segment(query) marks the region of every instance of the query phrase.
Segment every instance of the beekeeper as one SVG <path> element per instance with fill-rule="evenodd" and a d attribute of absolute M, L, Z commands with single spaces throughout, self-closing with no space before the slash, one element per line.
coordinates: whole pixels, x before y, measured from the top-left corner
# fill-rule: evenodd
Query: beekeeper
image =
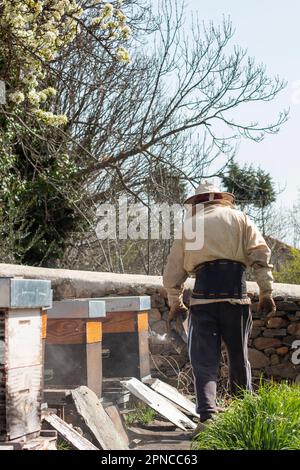
<path fill-rule="evenodd" d="M 242 388 L 251 389 L 251 370 L 248 358 L 247 343 L 252 324 L 250 305 L 251 301 L 247 294 L 246 281 L 246 268 L 252 267 L 259 290 L 259 309 L 272 315 L 277 311 L 272 297 L 273 285 L 272 266 L 270 262 L 271 252 L 257 227 L 244 213 L 234 207 L 234 194 L 221 191 L 211 183 L 205 182 L 197 188 L 196 193 L 185 201 L 189 210 L 183 226 L 182 237 L 175 240 L 170 252 L 164 272 L 163 282 L 167 291 L 170 309 L 169 321 L 186 316 L 187 310 L 183 302 L 184 282 L 190 274 L 195 275 L 195 283 L 190 304 L 189 329 L 189 353 L 193 371 L 197 403 L 196 407 L 201 419 L 198 430 L 205 426 L 217 411 L 216 404 L 216 390 L 222 339 L 227 349 L 229 361 L 229 374 L 231 391 L 234 395 Z M 197 232 L 201 231 L 202 242 L 193 245 L 185 232 L 185 225 L 192 220 Z"/>

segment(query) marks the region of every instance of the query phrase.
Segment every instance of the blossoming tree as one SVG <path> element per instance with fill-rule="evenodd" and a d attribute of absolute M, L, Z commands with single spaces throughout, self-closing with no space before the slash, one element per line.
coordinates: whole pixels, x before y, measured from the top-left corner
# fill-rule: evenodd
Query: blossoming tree
<path fill-rule="evenodd" d="M 57 94 L 56 85 L 59 72 L 57 62 L 68 46 L 77 40 L 83 30 L 95 40 L 105 53 L 107 62 L 118 62 L 126 64 L 131 60 L 125 46 L 132 33 L 122 6 L 122 0 L 113 0 L 109 2 L 101 0 L 0 0 L 0 80 L 5 86 L 5 99 L 0 106 L 0 226 L 1 236 L 10 253 L 19 253 L 19 260 L 24 261 L 20 254 L 33 247 L 35 251 L 34 259 L 46 259 L 51 251 L 54 258 L 58 255 L 62 233 L 75 228 L 76 220 L 72 207 L 73 202 L 59 193 L 58 188 L 68 189 L 69 182 L 76 172 L 74 164 L 69 160 L 67 144 L 60 136 L 59 131 L 67 127 L 69 117 L 56 106 Z"/>
<path fill-rule="evenodd" d="M 117 0 L 114 4 L 110 3 L 105 3 L 101 0 L 90 0 L 90 2 L 80 2 L 73 0 L 4 0 L 0 2 L 1 28 L 0 34 L 1 54 L 1 79 L 5 82 L 8 93 L 8 110 L 14 112 L 23 109 L 35 115 L 37 119 L 47 124 L 58 126 L 67 122 L 67 115 L 56 115 L 45 109 L 45 104 L 55 96 L 56 90 L 52 87 L 44 87 L 45 79 L 47 72 L 51 71 L 51 64 L 63 48 L 75 39 L 82 26 L 87 29 L 95 36 L 104 43 L 108 53 L 124 63 L 129 61 L 128 51 L 123 47 L 119 47 L 114 51 L 113 41 L 121 36 L 125 40 L 131 35 L 131 29 L 126 23 L 127 18 L 121 9 L 121 0 Z"/>

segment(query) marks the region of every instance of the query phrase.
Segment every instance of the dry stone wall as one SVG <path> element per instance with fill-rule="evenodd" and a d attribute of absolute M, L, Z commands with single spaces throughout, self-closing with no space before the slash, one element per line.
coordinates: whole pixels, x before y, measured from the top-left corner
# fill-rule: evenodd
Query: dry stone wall
<path fill-rule="evenodd" d="M 149 339 L 152 358 L 152 370 L 154 375 L 159 373 L 166 377 L 178 379 L 178 374 L 190 370 L 186 348 L 179 348 L 167 335 L 167 321 L 168 309 L 166 293 L 162 285 L 162 277 L 108 273 L 100 273 L 83 271 L 61 270 L 12 265 L 0 264 L 0 276 L 23 276 L 29 278 L 51 279 L 53 287 L 55 299 L 93 297 L 116 295 L 151 295 L 151 310 L 149 314 Z M 300 381 L 300 364 L 296 364 L 300 357 L 300 286 L 280 284 L 275 285 L 274 295 L 277 307 L 277 315 L 270 319 L 258 313 L 258 291 L 256 283 L 248 282 L 248 293 L 252 299 L 253 327 L 249 343 L 249 355 L 254 378 L 259 378 L 261 374 L 268 378 L 274 377 L 276 380 L 285 379 Z M 185 302 L 188 306 L 194 280 L 188 279 L 184 296 Z M 226 367 L 223 367 L 222 373 L 226 376 Z"/>

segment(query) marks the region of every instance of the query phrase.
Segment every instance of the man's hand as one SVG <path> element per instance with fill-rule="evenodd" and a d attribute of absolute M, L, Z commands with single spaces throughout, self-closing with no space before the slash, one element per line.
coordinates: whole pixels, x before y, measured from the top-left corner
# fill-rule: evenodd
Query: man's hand
<path fill-rule="evenodd" d="M 169 311 L 168 317 L 168 321 L 170 322 L 179 318 L 184 322 L 187 317 L 188 313 L 188 308 L 181 302 L 177 302 L 173 304 Z"/>
<path fill-rule="evenodd" d="M 266 313 L 268 318 L 273 317 L 276 312 L 276 305 L 272 297 L 270 296 L 260 296 L 258 310 L 259 313 Z"/>

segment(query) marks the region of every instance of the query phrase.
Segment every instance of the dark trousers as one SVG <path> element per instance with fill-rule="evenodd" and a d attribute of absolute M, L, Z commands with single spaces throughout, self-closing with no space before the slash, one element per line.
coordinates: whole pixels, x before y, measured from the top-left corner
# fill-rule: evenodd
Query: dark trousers
<path fill-rule="evenodd" d="M 214 303 L 191 306 L 189 321 L 189 353 L 193 371 L 196 395 L 196 406 L 202 422 L 208 419 L 216 412 L 216 402 L 217 381 L 221 350 L 221 339 L 227 348 L 229 363 L 229 374 L 231 393 L 236 394 L 240 388 L 245 388 L 251 390 L 251 370 L 248 358 L 248 348 L 247 344 L 252 325 L 252 319 L 249 305 L 232 304 L 228 302 Z"/>

